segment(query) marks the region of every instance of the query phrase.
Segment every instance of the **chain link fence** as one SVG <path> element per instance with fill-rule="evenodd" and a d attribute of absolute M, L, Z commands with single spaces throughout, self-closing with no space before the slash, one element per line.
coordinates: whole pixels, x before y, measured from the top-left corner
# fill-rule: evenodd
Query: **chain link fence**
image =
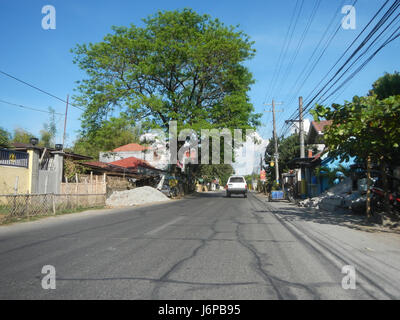
<path fill-rule="evenodd" d="M 55 215 L 59 213 L 64 213 L 76 210 L 105 206 L 106 194 L 23 194 L 21 195 L 0 195 L 0 223 L 15 218 L 27 218 L 35 216 L 50 215 Z"/>

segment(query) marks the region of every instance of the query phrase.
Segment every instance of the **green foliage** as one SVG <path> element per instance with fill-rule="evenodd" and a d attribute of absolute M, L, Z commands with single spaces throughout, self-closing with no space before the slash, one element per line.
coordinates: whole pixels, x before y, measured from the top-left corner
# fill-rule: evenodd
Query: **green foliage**
<path fill-rule="evenodd" d="M 82 137 L 102 129 L 110 114 L 119 109 L 130 120 L 142 121 L 144 128 L 153 127 L 168 129 L 169 121 L 174 120 L 178 122 L 178 129 L 189 127 L 197 131 L 209 128 L 249 128 L 258 125 L 260 115 L 253 113 L 254 109 L 247 94 L 253 81 L 252 75 L 242 63 L 253 57 L 255 52 L 247 35 L 231 26 L 226 26 L 217 19 L 212 19 L 207 15 L 200 15 L 189 9 L 160 12 L 144 20 L 144 28 L 133 25 L 129 27 L 112 27 L 113 33 L 105 36 L 103 42 L 78 45 L 71 51 L 75 54 L 74 62 L 87 73 L 88 78 L 80 82 L 78 88 L 79 95 L 74 100 L 86 109 L 82 119 Z"/>
<path fill-rule="evenodd" d="M 271 187 L 271 191 L 277 191 L 282 190 L 281 186 L 275 181 L 270 183 Z"/>
<path fill-rule="evenodd" d="M 23 143 L 28 144 L 30 143 L 30 139 L 35 137 L 33 134 L 21 128 L 15 128 L 14 131 L 12 141 L 14 143 Z"/>
<path fill-rule="evenodd" d="M 279 164 L 279 170 L 281 174 L 290 171 L 289 164 L 293 159 L 300 157 L 300 139 L 298 134 L 293 134 L 286 138 L 278 138 Z M 274 139 L 272 138 L 269 143 L 266 149 L 265 156 L 266 171 L 268 180 L 274 181 L 276 180 L 275 173 L 275 167 L 270 167 L 270 162 L 274 162 L 275 147 Z M 317 149 L 313 146 L 313 152 L 316 153 Z"/>
<path fill-rule="evenodd" d="M 245 176 L 246 181 L 248 185 L 252 184 L 254 180 L 255 181 L 259 180 L 260 177 L 259 174 L 253 174 Z"/>
<path fill-rule="evenodd" d="M 213 164 L 211 165 L 199 165 L 195 166 L 194 171 L 195 177 L 204 179 L 204 182 L 210 182 L 214 179 L 218 178 L 220 179 L 220 183 L 221 185 L 225 185 L 229 177 L 234 174 L 234 170 L 232 166 L 228 164 Z"/>
<path fill-rule="evenodd" d="M 93 157 L 94 159 L 98 159 L 100 151 L 110 151 L 120 146 L 131 143 L 139 143 L 142 132 L 141 128 L 133 126 L 126 118 L 111 118 L 110 120 L 104 121 L 101 127 L 97 130 L 85 136 L 80 136 L 74 145 L 73 150 L 76 153 Z"/>
<path fill-rule="evenodd" d="M 372 91 L 370 89 L 369 95 L 371 96 L 376 95 L 379 100 L 382 100 L 391 97 L 391 96 L 400 95 L 400 73 L 398 72 L 394 72 L 393 74 L 385 73 L 385 75 L 380 78 L 376 81 L 374 82 Z"/>
<path fill-rule="evenodd" d="M 400 128 L 398 119 L 400 119 L 400 96 L 393 96 L 383 100 L 378 100 L 376 96 L 360 97 L 355 96 L 352 102 L 347 102 L 343 105 L 333 104 L 331 108 L 318 105 L 313 112 L 316 119 L 325 119 L 333 121 L 332 125 L 326 130 L 324 139 L 329 149 L 329 152 L 332 157 L 339 157 L 344 161 L 348 161 L 350 157 L 357 157 L 365 161 L 369 155 L 372 160 L 377 162 L 383 159 L 389 162 L 394 160 L 398 155 L 399 151 L 400 133 Z"/>
<path fill-rule="evenodd" d="M 51 107 L 49 107 L 50 116 L 49 121 L 49 123 L 44 123 L 43 128 L 40 132 L 40 140 L 39 145 L 45 147 L 49 148 L 54 147 L 55 142 L 54 141 L 55 138 L 57 133 L 57 127 L 55 119 L 55 110 Z"/>
<path fill-rule="evenodd" d="M 316 120 L 323 119 L 332 120 L 332 125 L 326 130 L 324 139 L 329 149 L 329 154 L 333 157 L 338 157 L 343 161 L 347 161 L 351 157 L 356 157 L 359 162 L 363 162 L 367 164 L 369 174 L 372 163 L 379 163 L 385 192 L 385 209 L 387 213 L 390 210 L 389 205 L 389 187 L 387 177 L 387 166 L 396 165 L 400 159 L 400 128 L 399 124 L 400 114 L 400 75 L 396 73 L 391 75 L 387 74 L 379 79 L 373 84 L 373 88 L 367 97 L 361 97 L 355 96 L 351 102 L 346 101 L 343 105 L 333 104 L 331 108 L 317 105 L 312 112 Z M 369 201 L 367 201 L 367 215 L 370 215 L 370 210 Z M 367 196 L 369 199 L 370 191 L 368 186 Z"/>
<path fill-rule="evenodd" d="M 75 178 L 76 174 L 82 174 L 86 172 L 86 171 L 85 167 L 74 161 L 69 158 L 65 158 L 64 161 L 64 176 L 70 181 Z"/>
<path fill-rule="evenodd" d="M 345 177 L 350 177 L 351 171 L 351 169 L 341 164 L 340 163 L 337 167 L 333 168 L 319 167 L 315 168 L 315 174 L 317 177 L 322 176 L 328 177 L 329 183 L 329 184 L 333 184 L 334 181 L 337 177 L 337 173 L 339 172 L 343 173 Z"/>
<path fill-rule="evenodd" d="M 0 127 L 0 148 L 6 148 L 10 146 L 10 144 L 11 134 L 6 130 Z"/>

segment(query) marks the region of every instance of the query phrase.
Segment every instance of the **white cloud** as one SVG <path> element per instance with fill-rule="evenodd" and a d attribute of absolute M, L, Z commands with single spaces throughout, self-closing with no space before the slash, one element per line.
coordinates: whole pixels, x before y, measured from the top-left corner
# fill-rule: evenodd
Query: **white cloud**
<path fill-rule="evenodd" d="M 258 172 L 260 168 L 260 157 L 264 156 L 265 150 L 270 140 L 263 139 L 257 132 L 255 132 L 248 137 L 242 147 L 235 151 L 235 158 L 236 160 L 232 167 L 235 169 L 236 174 L 242 175 L 246 175 L 250 174 L 254 171 Z M 252 141 L 256 141 L 255 143 Z"/>

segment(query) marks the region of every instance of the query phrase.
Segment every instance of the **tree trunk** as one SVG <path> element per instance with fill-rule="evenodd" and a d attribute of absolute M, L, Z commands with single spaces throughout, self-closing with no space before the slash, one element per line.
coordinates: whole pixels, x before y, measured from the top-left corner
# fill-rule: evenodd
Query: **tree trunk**
<path fill-rule="evenodd" d="M 386 214 L 389 214 L 390 212 L 390 206 L 389 191 L 389 187 L 387 174 L 386 169 L 386 162 L 382 156 L 380 163 L 380 167 L 383 185 L 384 193 L 384 209 Z"/>
<path fill-rule="evenodd" d="M 366 205 L 366 212 L 367 218 L 371 218 L 371 158 L 369 155 L 367 158 L 367 186 Z"/>

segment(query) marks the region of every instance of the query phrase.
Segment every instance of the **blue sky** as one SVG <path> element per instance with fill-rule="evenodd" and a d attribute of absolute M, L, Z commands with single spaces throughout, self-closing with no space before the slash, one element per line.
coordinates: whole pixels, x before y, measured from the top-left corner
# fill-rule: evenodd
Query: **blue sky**
<path fill-rule="evenodd" d="M 109 32 L 112 25 L 142 25 L 141 19 L 160 10 L 171 10 L 189 7 L 200 13 L 207 13 L 229 25 L 237 25 L 255 41 L 256 57 L 246 63 L 257 82 L 252 87 L 250 94 L 251 101 L 258 112 L 262 112 L 267 107 L 263 105 L 266 99 L 274 97 L 277 101 L 283 101 L 285 105 L 278 107 L 285 112 L 278 115 L 278 128 L 282 127 L 284 121 L 297 107 L 297 98 L 294 104 L 289 104 L 293 91 L 293 85 L 304 67 L 327 25 L 343 0 L 323 0 L 318 10 L 299 54 L 287 78 L 276 84 L 276 90 L 271 94 L 270 83 L 285 37 L 296 0 L 268 1 L 211 1 L 207 0 L 199 1 L 190 0 L 150 1 L 121 0 L 113 1 L 91 0 L 47 1 L 33 0 L 0 0 L 0 26 L 1 32 L 0 69 L 51 93 L 65 99 L 67 94 L 74 95 L 75 81 L 83 79 L 85 75 L 72 62 L 73 56 L 70 51 L 76 44 L 100 41 Z M 322 77 L 377 10 L 383 4 L 383 0 L 359 0 L 357 6 L 357 30 L 340 30 L 321 61 L 302 89 L 300 94 L 306 97 L 320 81 Z M 387 47 L 358 75 L 334 101 L 340 103 L 357 95 L 365 95 L 374 81 L 384 73 L 399 70 L 398 55 L 400 44 L 399 40 Z M 59 113 L 65 112 L 65 104 L 0 74 L 0 99 L 19 104 L 46 110 L 50 105 Z M 0 103 L 0 126 L 10 131 L 18 126 L 38 135 L 49 115 Z M 286 63 L 290 60 L 309 18 L 313 6 L 316 0 L 306 0 L 287 56 Z M 71 145 L 80 127 L 80 111 L 70 106 L 67 130 L 67 145 Z M 41 21 L 44 16 L 41 12 L 42 7 L 49 4 L 56 8 L 56 30 L 42 30 Z M 272 130 L 272 117 L 267 112 L 263 117 L 263 127 L 259 128 L 259 133 L 265 138 L 270 138 Z M 61 142 L 64 118 L 57 115 L 56 120 L 59 128 L 57 142 Z M 338 26 L 343 15 L 339 14 L 336 22 Z M 352 0 L 343 2 L 350 5 Z M 282 70 L 287 70 L 285 63 Z"/>

